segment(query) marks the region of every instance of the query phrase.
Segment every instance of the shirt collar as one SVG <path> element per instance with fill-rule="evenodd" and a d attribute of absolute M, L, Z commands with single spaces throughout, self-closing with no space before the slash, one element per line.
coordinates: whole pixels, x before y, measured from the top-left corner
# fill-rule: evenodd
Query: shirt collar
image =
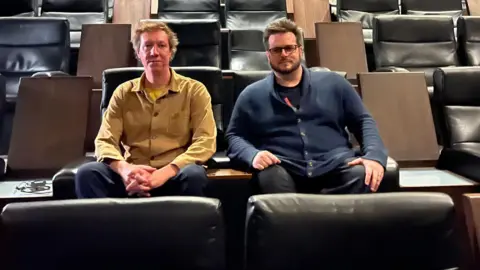
<path fill-rule="evenodd" d="M 170 83 L 169 81 L 168 87 L 169 91 L 176 92 L 180 92 L 180 86 L 179 88 L 180 82 L 180 75 L 179 75 L 171 68 L 170 67 L 171 76 Z M 145 73 L 143 72 L 140 78 L 135 79 L 133 82 L 133 86 L 131 89 L 132 92 L 137 92 L 141 91 L 145 89 L 144 85 L 145 77 Z"/>

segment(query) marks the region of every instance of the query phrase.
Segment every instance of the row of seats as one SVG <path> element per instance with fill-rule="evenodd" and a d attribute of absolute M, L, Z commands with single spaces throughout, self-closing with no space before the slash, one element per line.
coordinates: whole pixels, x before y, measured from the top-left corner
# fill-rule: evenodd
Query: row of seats
<path fill-rule="evenodd" d="M 480 29 L 480 17 L 472 16 L 458 17 L 456 32 L 454 22 L 450 16 L 402 15 L 382 15 L 373 19 L 373 51 L 376 71 L 408 72 L 424 72 L 426 80 L 436 131 L 438 144 L 443 145 L 442 133 L 439 129 L 440 125 L 440 107 L 432 100 L 433 96 L 434 72 L 438 67 L 467 66 L 476 66 L 480 64 L 480 49 L 477 37 Z"/>
<path fill-rule="evenodd" d="M 220 0 L 197 0 L 193 1 L 175 0 L 159 0 L 157 13 L 155 19 L 161 19 L 174 20 L 181 19 L 211 19 L 219 21 L 222 27 L 230 29 L 263 29 L 267 23 L 278 18 L 286 17 L 286 5 L 285 0 L 252 0 L 248 1 L 240 0 L 227 0 L 224 5 L 221 5 Z M 15 1 L 4 1 L 0 6 L 0 17 L 9 16 L 20 16 L 65 17 L 70 21 L 72 34 L 72 47 L 78 47 L 80 41 L 79 37 L 82 24 L 109 23 L 113 21 L 113 8 L 115 4 L 113 0 L 17 0 Z"/>
<path fill-rule="evenodd" d="M 83 24 L 93 24 L 108 23 L 112 22 L 113 14 L 113 8 L 114 0 L 41 0 L 16 0 L 14 1 L 4 1 L 0 6 L 0 17 L 6 17 L 10 16 L 21 17 L 42 17 L 67 18 L 70 26 L 70 46 L 73 48 L 78 48 L 80 44 L 80 37 Z"/>
<path fill-rule="evenodd" d="M 261 270 L 357 269 L 452 269 L 458 266 L 457 241 L 454 226 L 454 205 L 449 195 L 433 193 L 392 193 L 364 195 L 306 195 L 292 194 L 258 195 L 250 198 L 246 214 L 245 251 L 244 269 Z M 225 243 L 230 240 L 224 236 L 229 224 L 224 224 L 222 206 L 217 199 L 186 197 L 165 197 L 142 199 L 104 199 L 8 204 L 0 215 L 6 238 L 5 245 L 7 269 L 142 269 L 183 269 L 224 270 L 230 258 L 225 256 Z"/>
<path fill-rule="evenodd" d="M 358 22 L 362 23 L 365 43 L 371 43 L 373 36 L 372 31 L 373 27 L 373 18 L 380 15 L 393 15 L 397 14 L 414 15 L 446 15 L 454 17 L 456 19 L 465 13 L 463 9 L 461 0 L 443 0 L 441 1 L 435 0 L 354 0 L 337 0 L 336 8 L 337 12 L 337 20 L 341 22 Z"/>

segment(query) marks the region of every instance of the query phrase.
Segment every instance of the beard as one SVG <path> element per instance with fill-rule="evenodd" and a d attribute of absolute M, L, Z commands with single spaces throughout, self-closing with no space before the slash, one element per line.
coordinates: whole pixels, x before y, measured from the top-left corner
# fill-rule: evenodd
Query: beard
<path fill-rule="evenodd" d="M 292 63 L 291 67 L 287 68 L 283 68 L 279 66 L 281 65 L 274 65 L 270 60 L 269 63 L 270 67 L 276 72 L 284 75 L 289 74 L 296 70 L 300 67 L 301 61 L 299 60 Z"/>

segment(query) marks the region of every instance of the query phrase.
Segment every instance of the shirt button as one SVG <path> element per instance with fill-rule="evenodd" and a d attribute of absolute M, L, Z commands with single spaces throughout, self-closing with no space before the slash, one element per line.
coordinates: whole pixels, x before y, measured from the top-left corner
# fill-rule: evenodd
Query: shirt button
<path fill-rule="evenodd" d="M 151 137 L 152 140 L 154 140 L 158 137 L 154 135 L 154 136 Z"/>
<path fill-rule="evenodd" d="M 157 112 L 156 112 L 152 115 L 155 117 L 157 117 L 159 113 Z"/>
<path fill-rule="evenodd" d="M 308 152 L 306 151 L 303 153 L 306 155 L 308 155 Z"/>
<path fill-rule="evenodd" d="M 151 156 L 150 159 L 151 160 L 155 160 L 155 156 Z"/>
<path fill-rule="evenodd" d="M 297 119 L 297 122 L 300 123 L 301 123 L 301 119 Z"/>
<path fill-rule="evenodd" d="M 312 176 L 312 172 L 308 172 L 308 176 Z"/>
<path fill-rule="evenodd" d="M 310 166 L 311 166 L 312 168 L 313 164 L 310 160 L 309 165 Z"/>
<path fill-rule="evenodd" d="M 301 136 L 305 136 L 305 133 L 303 132 L 301 132 Z"/>

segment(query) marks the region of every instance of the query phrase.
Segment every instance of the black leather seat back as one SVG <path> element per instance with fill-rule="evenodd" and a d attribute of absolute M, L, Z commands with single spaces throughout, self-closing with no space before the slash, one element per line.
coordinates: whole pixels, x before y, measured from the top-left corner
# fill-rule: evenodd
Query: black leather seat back
<path fill-rule="evenodd" d="M 365 42 L 371 42 L 372 38 L 373 20 L 374 16 L 390 14 L 389 15 L 399 14 L 400 10 L 398 0 L 337 0 L 337 17 L 339 22 L 360 22 L 362 25 Z"/>
<path fill-rule="evenodd" d="M 83 24 L 100 24 L 110 22 L 112 18 L 109 14 L 109 0 L 42 0 L 41 9 L 41 17 L 64 17 L 68 19 L 70 23 L 70 27 L 71 47 L 76 48 L 80 47 L 81 32 Z"/>
<path fill-rule="evenodd" d="M 222 72 L 219 68 L 211 67 L 172 67 L 179 74 L 194 79 L 203 83 L 209 92 L 212 100 L 212 107 L 217 129 L 217 145 L 218 151 L 225 149 L 227 145 L 224 145 L 224 133 L 229 119 L 226 114 L 227 112 L 224 107 L 225 97 L 230 95 L 227 89 L 222 89 Z M 102 117 L 109 103 L 109 101 L 113 93 L 118 86 L 126 81 L 140 77 L 145 69 L 138 67 L 129 67 L 127 68 L 118 68 L 108 69 L 103 72 L 102 99 L 101 102 L 101 113 Z"/>
<path fill-rule="evenodd" d="M 436 70 L 434 74 L 434 100 L 442 110 L 442 117 L 439 122 L 444 140 L 444 147 L 461 149 L 470 152 L 480 154 L 480 120 L 478 116 L 480 113 L 480 93 L 478 88 L 480 84 L 480 67 L 457 67 L 453 68 L 441 68 Z"/>
<path fill-rule="evenodd" d="M 470 66 L 480 66 L 480 17 L 474 16 L 467 16 L 465 17 L 460 17 L 457 24 L 458 30 L 457 29 L 458 38 L 459 52 L 462 59 L 463 64 Z"/>
<path fill-rule="evenodd" d="M 234 104 L 240 94 L 246 87 L 255 82 L 265 78 L 266 77 L 272 72 L 270 71 L 265 70 L 263 71 L 237 71 L 233 73 L 233 89 Z"/>
<path fill-rule="evenodd" d="M 263 44 L 263 32 L 266 26 L 271 22 L 277 19 L 287 17 L 285 0 L 251 0 L 247 1 L 239 0 L 230 0 L 226 2 L 226 27 L 231 30 L 230 35 L 229 54 L 231 70 L 270 70 L 267 58 L 265 54 L 265 48 Z"/>
<path fill-rule="evenodd" d="M 38 0 L 17 0 L 13 1 L 0 1 L 0 17 L 8 17 L 12 16 L 27 17 L 32 17 L 36 15 L 37 14 Z"/>
<path fill-rule="evenodd" d="M 224 231 L 220 202 L 215 199 L 191 197 L 164 197 L 143 199 L 92 199 L 11 204 L 4 208 L 1 218 L 7 234 L 8 255 L 4 258 L 12 263 L 5 269 L 153 269 L 186 269 L 223 270 L 225 266 Z"/>
<path fill-rule="evenodd" d="M 266 54 L 266 50 L 263 43 L 263 30 L 257 29 L 239 29 L 230 31 L 230 48 L 229 52 L 230 64 L 230 69 L 235 71 L 252 70 L 270 70 L 270 66 Z"/>
<path fill-rule="evenodd" d="M 402 0 L 401 2 L 402 14 L 415 15 L 445 15 L 452 16 L 456 18 L 460 17 L 463 13 L 462 0 L 444 0 L 440 1 L 432 0 Z"/>
<path fill-rule="evenodd" d="M 327 195 L 283 194 L 261 195 L 250 198 L 247 212 L 246 239 L 246 269 L 257 270 L 358 269 L 445 269 L 457 266 L 453 228 L 455 218 L 453 201 L 447 194 L 429 193 L 385 193 L 363 195 Z"/>
<path fill-rule="evenodd" d="M 411 71 L 418 71 L 425 72 L 428 86 L 433 85 L 433 71 L 438 67 L 455 66 L 459 65 L 453 22 L 452 18 L 448 16 L 420 15 L 385 15 L 374 18 L 373 39 L 373 46 L 375 57 L 376 68 L 395 66 L 393 67 L 401 67 Z"/>
<path fill-rule="evenodd" d="M 161 20 L 167 23 L 170 28 L 176 33 L 179 40 L 179 43 L 176 54 L 170 65 L 172 66 L 211 66 L 220 68 L 221 62 L 221 42 L 220 23 L 218 20 L 210 19 L 209 20 L 205 19 L 199 20 Z"/>
<path fill-rule="evenodd" d="M 221 14 L 220 0 L 197 0 L 193 1 L 175 0 L 158 0 L 158 18 L 164 20 L 171 20 L 200 19 L 217 20 L 223 25 L 220 14 Z"/>
<path fill-rule="evenodd" d="M 286 1 L 282 0 L 251 0 L 247 1 L 241 0 L 229 0 L 225 2 L 226 14 L 226 27 L 231 30 L 238 29 L 261 29 L 263 30 L 268 23 L 277 19 L 282 18 L 287 16 L 286 9 Z"/>
<path fill-rule="evenodd" d="M 8 103 L 14 103 L 17 96 L 19 83 L 21 77 L 29 77 L 35 73 L 45 71 L 68 71 L 69 57 L 69 45 L 70 45 L 68 32 L 69 24 L 66 19 L 56 18 L 30 18 L 6 17 L 0 19 L 0 72 L 6 79 L 6 95 Z"/>

